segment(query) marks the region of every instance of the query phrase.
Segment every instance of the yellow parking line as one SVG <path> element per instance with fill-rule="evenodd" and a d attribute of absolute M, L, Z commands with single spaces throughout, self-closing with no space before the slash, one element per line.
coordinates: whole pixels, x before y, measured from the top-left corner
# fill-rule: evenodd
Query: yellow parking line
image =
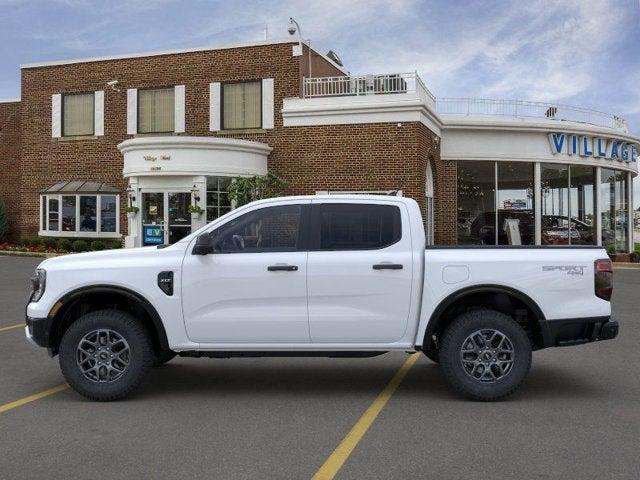
<path fill-rule="evenodd" d="M 24 323 L 20 323 L 22 324 L 18 324 L 5 327 L 0 327 L 0 332 L 11 330 L 23 327 L 24 329 L 25 325 Z"/>
<path fill-rule="evenodd" d="M 414 353 L 407 359 L 387 385 L 368 408 L 312 478 L 312 480 L 329 480 L 333 479 L 381 412 L 402 381 L 419 357 L 419 353 Z"/>
<path fill-rule="evenodd" d="M 62 384 L 57 386 L 29 396 L 23 398 L 0 406 L 0 414 L 5 412 L 19 407 L 32 402 L 46 397 L 58 393 L 70 387 L 66 384 Z"/>

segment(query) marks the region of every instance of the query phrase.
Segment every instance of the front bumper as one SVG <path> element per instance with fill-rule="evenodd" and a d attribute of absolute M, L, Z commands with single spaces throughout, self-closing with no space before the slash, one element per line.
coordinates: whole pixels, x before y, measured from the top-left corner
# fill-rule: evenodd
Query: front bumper
<path fill-rule="evenodd" d="M 49 317 L 37 318 L 26 316 L 26 326 L 25 330 L 27 339 L 32 343 L 40 347 L 49 348 L 50 346 L 52 319 Z"/>
<path fill-rule="evenodd" d="M 566 346 L 570 346 L 593 342 L 613 339 L 619 334 L 619 325 L 617 321 L 613 320 L 609 317 L 593 317 L 591 318 L 583 318 L 552 320 L 548 320 L 540 323 L 544 347 Z"/>

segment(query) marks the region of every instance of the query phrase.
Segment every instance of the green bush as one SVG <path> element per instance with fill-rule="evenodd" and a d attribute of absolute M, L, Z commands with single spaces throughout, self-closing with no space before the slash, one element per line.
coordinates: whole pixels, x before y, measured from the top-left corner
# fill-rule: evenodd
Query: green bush
<path fill-rule="evenodd" d="M 636 263 L 640 262 L 640 253 L 636 251 L 630 253 L 630 261 Z"/>
<path fill-rule="evenodd" d="M 113 240 L 108 244 L 108 248 L 111 249 L 118 249 L 122 248 L 122 242 L 119 240 Z"/>
<path fill-rule="evenodd" d="M 55 249 L 58 245 L 58 243 L 56 239 L 51 237 L 44 237 L 42 241 L 42 242 L 46 247 Z"/>
<path fill-rule="evenodd" d="M 43 244 L 42 240 L 43 239 L 39 237 L 35 237 L 30 240 L 30 242 L 31 246 L 36 247 L 37 247 Z"/>
<path fill-rule="evenodd" d="M 78 252 L 86 252 L 88 249 L 88 245 L 86 241 L 84 240 L 77 240 L 73 242 L 72 247 L 73 251 Z"/>
<path fill-rule="evenodd" d="M 59 248 L 68 252 L 72 250 L 72 242 L 68 239 L 64 238 L 59 240 L 58 245 Z"/>
<path fill-rule="evenodd" d="M 99 240 L 94 240 L 96 241 L 91 242 L 91 249 L 95 251 L 100 251 L 105 249 L 106 247 L 105 243 L 103 241 Z"/>
<path fill-rule="evenodd" d="M 28 247 L 32 245 L 32 239 L 28 238 L 25 238 L 21 240 L 21 245 L 25 247 Z"/>

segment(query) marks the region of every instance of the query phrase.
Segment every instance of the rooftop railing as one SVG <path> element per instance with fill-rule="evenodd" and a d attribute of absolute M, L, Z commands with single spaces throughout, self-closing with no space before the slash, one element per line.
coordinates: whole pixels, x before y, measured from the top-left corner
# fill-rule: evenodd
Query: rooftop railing
<path fill-rule="evenodd" d="M 552 120 L 575 122 L 610 128 L 622 131 L 629 132 L 624 118 L 610 114 L 591 109 L 566 105 L 555 103 L 537 102 L 518 100 L 503 100 L 468 98 L 437 98 L 436 103 L 436 109 L 439 114 L 444 115 L 485 116 L 499 116 L 521 118 L 536 118 Z"/>
<path fill-rule="evenodd" d="M 469 98 L 436 98 L 423 83 L 417 72 L 404 73 L 378 74 L 303 78 L 303 98 L 397 94 L 415 93 L 426 104 L 432 107 L 441 115 L 486 116 L 497 116 L 517 118 L 534 118 L 583 123 L 628 132 L 626 121 L 621 117 L 591 109 L 550 102 L 537 102 L 521 100 L 504 100 Z"/>
<path fill-rule="evenodd" d="M 303 85 L 303 97 L 307 98 L 320 97 L 353 96 L 415 93 L 426 103 L 435 106 L 435 98 L 422 81 L 415 71 L 410 73 L 375 74 L 351 76 L 319 77 L 304 78 Z"/>

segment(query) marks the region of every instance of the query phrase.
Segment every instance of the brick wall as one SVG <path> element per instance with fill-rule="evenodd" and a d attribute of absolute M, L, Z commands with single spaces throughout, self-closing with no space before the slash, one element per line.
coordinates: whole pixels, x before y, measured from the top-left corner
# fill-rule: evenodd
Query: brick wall
<path fill-rule="evenodd" d="M 20 102 L 4 102 L 0 104 L 0 197 L 5 201 L 10 225 L 13 231 L 10 234 L 10 238 L 14 238 L 18 232 L 19 214 L 19 198 L 16 194 L 17 189 L 20 182 L 19 159 L 20 153 Z"/>
<path fill-rule="evenodd" d="M 274 148 L 269 158 L 269 168 L 288 182 L 287 194 L 312 194 L 319 190 L 403 190 L 404 194 L 418 200 L 424 211 L 426 163 L 431 158 L 436 187 L 436 242 L 455 242 L 455 165 L 440 161 L 439 144 L 429 130 L 420 123 L 363 124 L 308 127 L 283 127 L 281 111 L 284 97 L 299 97 L 301 77 L 305 74 L 306 57 L 292 57 L 292 44 L 268 45 L 32 68 L 22 69 L 22 132 L 20 198 L 24 206 L 18 225 L 21 237 L 37 233 L 39 216 L 38 193 L 56 182 L 75 179 L 102 181 L 122 189 L 121 206 L 125 206 L 127 182 L 122 175 L 123 159 L 116 145 L 132 136 L 126 134 L 126 89 L 186 85 L 186 135 L 201 136 L 219 135 L 263 142 Z M 209 82 L 275 78 L 275 128 L 267 130 L 209 132 Z M 105 90 L 105 136 L 88 139 L 51 139 L 51 94 Z M 313 75 L 342 75 L 339 70 L 318 56 L 313 56 Z M 119 80 L 120 93 L 105 86 L 109 80 Z M 123 213 L 121 233 L 126 234 L 126 219 Z"/>

